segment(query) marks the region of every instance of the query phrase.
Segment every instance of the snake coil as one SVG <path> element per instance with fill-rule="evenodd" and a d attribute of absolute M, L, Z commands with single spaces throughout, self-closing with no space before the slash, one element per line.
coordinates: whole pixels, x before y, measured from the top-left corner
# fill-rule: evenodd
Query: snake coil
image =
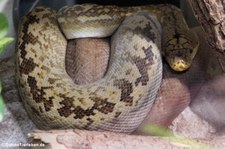
<path fill-rule="evenodd" d="M 197 41 L 191 38 L 188 27 L 184 21 L 181 11 L 175 7 L 170 5 L 149 6 L 122 8 L 115 6 L 103 6 L 91 4 L 86 4 L 69 7 L 64 7 L 57 13 L 53 10 L 49 8 L 38 7 L 33 10 L 23 18 L 19 26 L 17 46 L 17 56 L 16 60 L 17 68 L 17 80 L 21 97 L 28 114 L 39 128 L 44 129 L 75 128 L 97 130 L 104 130 L 118 132 L 130 133 L 143 121 L 150 109 L 160 86 L 162 75 L 162 65 L 161 52 L 165 56 L 168 63 L 174 68 L 183 68 L 184 64 L 189 63 L 196 53 Z M 68 75 L 65 68 L 65 56 L 68 39 L 86 37 L 104 37 L 112 34 L 111 41 L 111 57 L 108 69 L 106 75 L 101 79 L 93 83 L 86 85 L 76 85 Z M 160 51 L 161 43 L 164 50 Z M 177 62 L 179 60 L 179 66 L 175 66 Z"/>

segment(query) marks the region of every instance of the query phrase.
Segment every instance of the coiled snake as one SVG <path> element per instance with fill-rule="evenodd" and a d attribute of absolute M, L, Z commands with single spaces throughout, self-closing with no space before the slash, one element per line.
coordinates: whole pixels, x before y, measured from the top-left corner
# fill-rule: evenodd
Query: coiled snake
<path fill-rule="evenodd" d="M 38 7 L 33 10 L 23 18 L 19 26 L 17 46 L 17 55 L 16 59 L 17 69 L 17 80 L 21 98 L 28 113 L 37 126 L 42 129 L 71 128 L 75 128 L 97 130 L 104 130 L 128 133 L 134 130 L 142 121 L 150 109 L 159 88 L 162 76 L 162 64 L 161 53 L 164 55 L 167 62 L 174 70 L 179 71 L 185 70 L 189 67 L 198 47 L 198 42 L 195 35 L 190 31 L 185 22 L 181 11 L 177 8 L 171 5 L 154 5 L 135 7 L 102 6 L 93 4 L 85 4 L 69 7 L 64 7 L 57 12 L 49 8 Z M 68 39 L 88 37 L 104 37 L 112 35 L 111 40 L 111 56 L 110 61 L 106 75 L 101 79 L 93 83 L 86 85 L 76 85 L 68 75 L 65 68 L 65 58 L 67 43 Z M 161 47 L 161 39 L 163 51 L 160 51 Z"/>

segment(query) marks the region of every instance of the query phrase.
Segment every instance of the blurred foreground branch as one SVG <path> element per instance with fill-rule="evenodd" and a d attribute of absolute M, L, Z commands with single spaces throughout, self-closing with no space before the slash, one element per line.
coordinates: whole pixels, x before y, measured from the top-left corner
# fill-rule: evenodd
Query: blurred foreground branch
<path fill-rule="evenodd" d="M 200 139 L 189 139 L 174 137 L 168 137 L 146 136 L 138 136 L 132 135 L 118 134 L 107 132 L 101 132 L 81 130 L 75 130 L 69 129 L 71 130 L 64 130 L 42 131 L 38 130 L 33 132 L 29 134 L 29 138 L 33 140 L 33 144 L 38 141 L 45 144 L 45 148 L 56 149 L 60 148 L 61 149 L 73 149 L 71 148 L 87 149 L 91 148 L 106 149 L 118 148 L 123 149 L 135 149 L 139 148 L 143 149 L 148 148 L 166 149 L 171 148 L 175 149 L 194 148 L 204 149 L 211 148 L 225 148 L 225 136 L 216 137 L 212 138 Z"/>

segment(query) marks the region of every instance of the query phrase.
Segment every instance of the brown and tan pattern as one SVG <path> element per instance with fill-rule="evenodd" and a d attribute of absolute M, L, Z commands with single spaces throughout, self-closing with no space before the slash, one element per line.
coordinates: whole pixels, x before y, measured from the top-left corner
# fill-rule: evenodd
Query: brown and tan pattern
<path fill-rule="evenodd" d="M 64 28 L 61 24 L 61 29 L 58 28 L 57 16 L 59 16 L 59 23 L 64 24 L 63 21 L 67 20 L 60 13 L 63 9 L 56 16 L 56 12 L 47 8 L 36 8 L 30 13 L 24 17 L 20 25 L 17 46 L 17 79 L 21 95 L 26 109 L 31 117 L 38 127 L 43 129 L 66 128 L 79 128 L 95 130 L 104 130 L 129 133 L 137 127 L 145 117 L 153 102 L 160 86 L 162 75 L 162 62 L 160 52 L 158 48 L 161 48 L 161 30 L 160 25 L 156 18 L 145 12 L 135 14 L 126 18 L 111 38 L 111 55 L 107 72 L 103 78 L 93 83 L 84 85 L 76 85 L 66 71 L 65 66 L 65 59 L 67 42 L 60 30 Z M 162 26 L 163 31 L 167 29 L 167 32 L 163 32 L 163 41 L 169 37 L 175 38 L 178 45 L 174 50 L 179 51 L 185 49 L 180 44 L 188 45 L 188 51 L 192 55 L 196 51 L 197 42 L 187 41 L 188 44 L 182 41 L 189 36 L 182 36 L 185 31 L 189 31 L 185 24 L 180 24 L 183 18 L 175 19 L 176 17 L 169 18 L 166 10 L 166 15 L 155 13 Z M 162 9 L 169 10 L 170 13 L 181 13 L 177 8 L 170 6 L 152 7 L 159 11 Z M 69 16 L 75 9 L 72 7 L 65 11 Z M 168 20 L 172 23 L 166 23 L 162 20 Z M 107 6 L 104 11 L 110 11 Z M 72 25 L 68 21 L 66 25 Z M 87 12 L 92 11 L 87 8 Z M 112 7 L 116 12 L 116 7 Z M 183 32 L 179 33 L 180 28 Z"/>
<path fill-rule="evenodd" d="M 61 9 L 58 13 L 58 21 L 61 28 L 67 39 L 79 38 L 88 37 L 106 37 L 114 33 L 124 18 L 134 13 L 141 12 L 145 12 L 149 13 L 157 18 L 161 24 L 163 32 L 162 31 L 163 49 L 163 53 L 167 62 L 169 63 L 170 67 L 176 71 L 182 71 L 186 70 L 191 66 L 192 60 L 195 55 L 198 48 L 198 40 L 196 35 L 191 31 L 189 29 L 185 21 L 181 10 L 174 6 L 170 5 L 153 5 L 133 7 L 104 6 L 93 4 L 84 4 L 80 5 L 75 5 L 70 7 L 66 6 Z M 147 33 L 147 32 L 143 30 L 143 33 Z M 146 36 L 150 36 L 150 34 Z"/>
<path fill-rule="evenodd" d="M 163 77 L 161 85 L 154 103 L 148 115 L 142 123 L 143 124 L 139 125 L 137 130 L 131 134 L 139 134 L 143 135 L 145 133 L 141 129 L 144 125 L 153 124 L 165 127 L 168 127 L 175 118 L 189 105 L 190 101 L 190 92 L 187 86 L 188 83 L 186 83 L 189 77 L 192 80 L 191 76 L 194 75 L 198 77 L 195 82 L 200 82 L 203 78 L 200 74 L 200 69 L 192 67 L 182 75 L 178 73 L 173 73 L 172 69 L 169 69 L 167 64 L 164 64 L 163 73 Z M 66 61 L 70 66 L 67 70 L 68 74 L 72 74 L 70 77 L 80 84 L 87 84 L 96 81 L 96 78 L 102 78 L 107 70 L 106 65 L 107 65 L 109 54 L 110 49 L 109 44 L 110 44 L 108 40 L 97 38 L 84 38 L 80 39 L 76 39 L 76 41 L 72 41 L 72 44 L 79 48 L 67 48 L 67 52 L 71 55 L 66 57 Z M 196 66 L 196 60 L 199 56 L 197 55 L 193 62 L 193 65 Z M 71 42 L 67 43 L 71 45 Z M 96 48 L 97 45 L 100 48 Z M 192 74 L 189 74 L 191 70 Z M 73 69 L 72 65 L 75 67 Z M 197 70 L 199 71 L 192 71 Z M 126 72 L 129 73 L 130 71 Z M 76 69 L 79 68 L 79 70 Z"/>

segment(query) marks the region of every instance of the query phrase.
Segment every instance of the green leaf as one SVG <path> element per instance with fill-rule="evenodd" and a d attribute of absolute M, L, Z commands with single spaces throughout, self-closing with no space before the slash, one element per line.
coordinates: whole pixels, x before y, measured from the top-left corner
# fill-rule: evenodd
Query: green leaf
<path fill-rule="evenodd" d="M 168 136 L 166 137 L 170 136 L 174 136 L 172 132 L 165 128 L 155 125 L 151 124 L 152 125 L 145 125 L 141 128 L 141 132 L 142 131 L 146 133 L 148 133 L 152 135 L 159 136 Z"/>
<path fill-rule="evenodd" d="M 2 85 L 0 80 L 0 94 L 2 91 Z"/>
<path fill-rule="evenodd" d="M 180 146 L 181 148 L 185 148 L 202 149 L 213 149 L 209 146 L 206 146 L 205 144 L 197 142 L 197 141 L 187 138 L 180 137 L 176 136 L 168 129 L 160 126 L 154 125 L 150 124 L 152 125 L 144 125 L 141 129 L 143 132 L 151 134 L 151 135 L 160 136 L 165 139 L 167 139 L 177 146 Z"/>
<path fill-rule="evenodd" d="M 4 113 L 4 105 L 3 98 L 1 94 L 2 89 L 2 85 L 0 81 L 0 123 L 3 119 Z"/>
<path fill-rule="evenodd" d="M 172 143 L 177 145 L 175 146 L 180 146 L 180 148 L 196 149 L 214 149 L 212 146 L 202 143 L 192 139 L 181 137 L 169 137 L 169 141 L 174 142 Z"/>
<path fill-rule="evenodd" d="M 13 41 L 15 39 L 8 37 L 3 37 L 5 38 L 0 38 L 0 55 L 2 51 L 3 53 L 3 49 L 6 48 L 4 47 Z"/>
<path fill-rule="evenodd" d="M 4 105 L 3 98 L 0 94 L 0 122 L 3 120 L 4 116 Z"/>
<path fill-rule="evenodd" d="M 0 13 L 0 38 L 1 38 L 7 35 L 8 29 L 8 24 L 6 16 L 2 13 Z"/>

